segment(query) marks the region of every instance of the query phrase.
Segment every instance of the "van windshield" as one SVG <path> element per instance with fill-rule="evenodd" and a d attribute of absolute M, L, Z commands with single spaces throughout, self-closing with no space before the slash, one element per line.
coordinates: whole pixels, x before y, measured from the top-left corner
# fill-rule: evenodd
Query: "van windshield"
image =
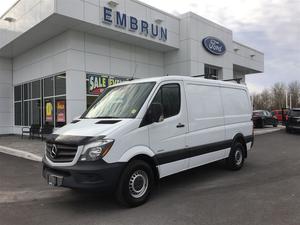
<path fill-rule="evenodd" d="M 146 82 L 144 83 L 139 83 L 129 84 L 108 88 L 103 92 L 91 106 L 83 115 L 81 118 L 89 119 L 108 118 L 135 118 L 142 106 L 152 90 L 156 82 Z"/>

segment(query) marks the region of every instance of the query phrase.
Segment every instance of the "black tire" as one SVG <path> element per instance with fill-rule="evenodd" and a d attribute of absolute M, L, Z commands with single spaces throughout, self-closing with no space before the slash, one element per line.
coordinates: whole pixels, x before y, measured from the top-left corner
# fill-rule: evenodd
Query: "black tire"
<path fill-rule="evenodd" d="M 123 172 L 121 176 L 115 193 L 116 199 L 119 203 L 125 206 L 130 207 L 136 207 L 145 203 L 149 198 L 154 185 L 154 174 L 152 169 L 150 165 L 144 161 L 140 160 L 132 160 L 127 166 Z M 137 194 L 139 190 L 135 191 L 135 187 L 141 191 L 141 193 Z M 145 181 L 148 179 L 148 182 Z"/>
<path fill-rule="evenodd" d="M 231 150 L 229 156 L 226 160 L 226 165 L 228 169 L 233 170 L 240 170 L 243 166 L 245 158 L 245 151 L 246 151 L 244 147 L 241 143 L 237 142 L 236 142 L 232 145 Z"/>

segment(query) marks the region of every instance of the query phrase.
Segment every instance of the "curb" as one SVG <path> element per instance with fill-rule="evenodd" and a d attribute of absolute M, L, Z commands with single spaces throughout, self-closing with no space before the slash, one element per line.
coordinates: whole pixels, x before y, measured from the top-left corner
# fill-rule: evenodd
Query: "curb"
<path fill-rule="evenodd" d="M 280 131 L 286 129 L 282 127 L 282 128 L 275 129 L 269 130 L 264 130 L 266 131 L 262 130 L 257 131 L 259 132 L 254 133 L 254 136 L 258 136 L 266 134 L 268 134 Z"/>
<path fill-rule="evenodd" d="M 18 157 L 34 161 L 41 162 L 42 162 L 42 157 L 25 151 L 20 150 L 7 147 L 3 146 L 0 145 L 0 152 L 3 153 Z"/>

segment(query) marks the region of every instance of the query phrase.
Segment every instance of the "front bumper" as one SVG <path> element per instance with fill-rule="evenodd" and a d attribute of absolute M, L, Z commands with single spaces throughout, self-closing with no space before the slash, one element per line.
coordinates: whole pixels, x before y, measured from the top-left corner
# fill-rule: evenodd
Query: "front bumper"
<path fill-rule="evenodd" d="M 51 182 L 52 185 L 66 187 L 82 189 L 92 189 L 111 190 L 115 188 L 122 171 L 126 164 L 124 163 L 107 163 L 103 160 L 99 160 L 92 162 L 78 162 L 74 166 L 60 167 L 56 166 L 52 166 L 48 164 L 45 158 L 43 158 L 43 176 L 48 182 L 50 185 L 49 177 L 54 177 L 59 178 L 59 181 L 54 184 Z"/>

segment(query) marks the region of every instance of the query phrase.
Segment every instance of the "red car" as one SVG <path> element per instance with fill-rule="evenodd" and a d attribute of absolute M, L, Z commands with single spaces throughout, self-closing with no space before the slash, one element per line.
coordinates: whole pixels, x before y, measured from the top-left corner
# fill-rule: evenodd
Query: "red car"
<path fill-rule="evenodd" d="M 283 120 L 282 114 L 282 110 L 272 110 L 273 117 L 274 116 L 276 116 L 278 121 L 282 122 Z M 284 110 L 284 115 L 286 119 L 287 122 L 288 116 L 287 115 L 288 111 L 286 110 Z"/>

